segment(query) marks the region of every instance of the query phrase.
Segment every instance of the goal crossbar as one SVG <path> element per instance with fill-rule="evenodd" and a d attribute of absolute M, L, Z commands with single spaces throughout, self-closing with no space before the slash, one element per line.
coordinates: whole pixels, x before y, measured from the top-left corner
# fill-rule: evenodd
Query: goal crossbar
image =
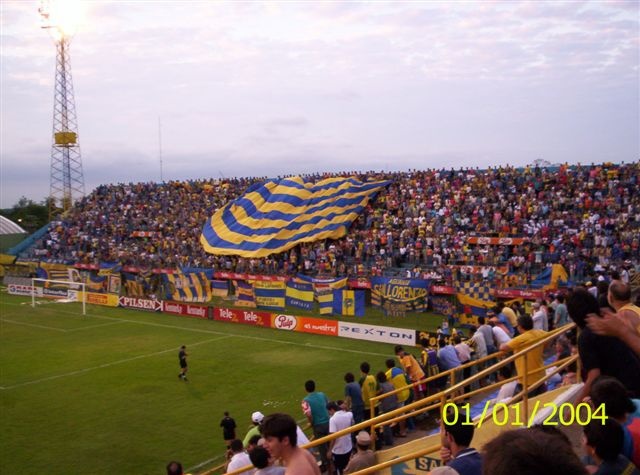
<path fill-rule="evenodd" d="M 50 283 L 55 284 L 61 284 L 68 285 L 70 289 L 75 291 L 79 288 L 78 293 L 79 291 L 81 295 L 82 309 L 82 314 L 86 316 L 86 293 L 85 291 L 86 287 L 85 283 L 70 281 L 56 280 L 41 278 L 32 278 L 31 295 L 32 307 L 35 307 L 36 287 L 36 282 Z M 56 296 L 51 295 L 52 299 Z"/>

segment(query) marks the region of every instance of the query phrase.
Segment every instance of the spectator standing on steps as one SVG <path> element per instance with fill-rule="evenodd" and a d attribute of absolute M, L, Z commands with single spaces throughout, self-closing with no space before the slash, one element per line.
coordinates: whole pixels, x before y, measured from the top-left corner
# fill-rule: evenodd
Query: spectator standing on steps
<path fill-rule="evenodd" d="M 305 389 L 308 394 L 302 401 L 302 408 L 304 413 L 313 429 L 314 438 L 318 439 L 329 435 L 329 414 L 327 410 L 328 399 L 324 393 L 316 391 L 316 386 L 314 380 L 309 380 L 305 382 Z M 317 446 L 319 451 L 322 464 L 322 471 L 326 470 L 329 466 L 328 449 L 328 443 Z"/>
<path fill-rule="evenodd" d="M 333 467 L 337 475 L 343 475 L 345 468 L 349 461 L 352 450 L 352 445 L 351 434 L 347 434 L 330 441 L 330 448 L 332 456 Z M 351 426 L 354 422 L 352 413 L 344 410 L 342 406 L 342 400 L 335 402 L 328 402 L 327 409 L 330 415 L 329 429 L 331 434 L 346 429 Z"/>

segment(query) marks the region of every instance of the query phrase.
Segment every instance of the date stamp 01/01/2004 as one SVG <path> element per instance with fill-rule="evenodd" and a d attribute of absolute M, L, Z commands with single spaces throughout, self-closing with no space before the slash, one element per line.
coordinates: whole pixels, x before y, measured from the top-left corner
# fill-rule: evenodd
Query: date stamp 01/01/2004
<path fill-rule="evenodd" d="M 444 405 L 442 414 L 444 425 L 456 425 L 459 418 L 462 418 L 461 425 L 474 425 L 479 429 L 485 421 L 491 421 L 497 426 L 530 427 L 535 424 L 536 416 L 545 409 L 549 413 L 540 424 L 550 426 L 570 426 L 575 423 L 581 426 L 586 426 L 593 420 L 599 420 L 604 426 L 606 418 L 604 403 L 595 408 L 588 403 L 584 402 L 574 406 L 572 403 L 564 403 L 560 405 L 551 402 L 543 403 L 539 400 L 534 403 L 532 412 L 526 420 L 523 415 L 521 405 L 508 405 L 504 403 L 496 403 L 489 414 L 490 401 L 486 401 L 481 415 L 477 422 L 471 419 L 470 410 L 470 403 L 459 406 L 451 402 Z"/>

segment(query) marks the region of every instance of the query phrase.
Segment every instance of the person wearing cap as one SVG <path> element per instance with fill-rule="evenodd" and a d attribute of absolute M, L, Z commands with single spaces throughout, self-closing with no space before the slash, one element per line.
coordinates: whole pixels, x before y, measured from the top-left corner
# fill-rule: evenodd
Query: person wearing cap
<path fill-rule="evenodd" d="M 374 453 L 370 448 L 371 442 L 371 438 L 369 433 L 365 431 L 360 431 L 356 437 L 357 452 L 352 456 L 344 472 L 346 474 L 354 473 L 356 472 L 372 466 L 376 464 L 376 458 Z"/>
<path fill-rule="evenodd" d="M 249 430 L 245 436 L 243 440 L 243 446 L 248 447 L 250 439 L 255 435 L 260 435 L 261 431 L 260 430 L 260 425 L 265 417 L 261 412 L 257 411 L 252 414 L 251 418 L 253 425 Z"/>

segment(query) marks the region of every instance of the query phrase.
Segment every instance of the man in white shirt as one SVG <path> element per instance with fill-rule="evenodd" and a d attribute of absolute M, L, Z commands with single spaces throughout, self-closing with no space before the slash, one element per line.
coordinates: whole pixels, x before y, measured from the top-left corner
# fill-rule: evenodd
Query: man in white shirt
<path fill-rule="evenodd" d="M 532 318 L 533 320 L 533 328 L 535 329 L 547 331 L 548 329 L 547 320 L 546 316 L 544 312 L 541 308 L 541 304 L 539 302 L 535 302 L 532 304 L 533 310 Z"/>
<path fill-rule="evenodd" d="M 500 348 L 501 344 L 505 344 L 511 340 L 511 338 L 503 329 L 499 327 L 493 319 L 489 321 L 496 344 L 496 348 Z"/>
<path fill-rule="evenodd" d="M 349 461 L 353 446 L 352 443 L 351 434 L 348 433 L 330 442 L 330 449 L 332 456 L 332 460 L 336 475 L 342 475 Z M 352 413 L 344 410 L 341 401 L 333 402 L 327 403 L 327 409 L 330 415 L 329 426 L 329 433 L 334 433 L 350 427 L 354 423 Z"/>
<path fill-rule="evenodd" d="M 253 465 L 248 454 L 244 450 L 243 441 L 236 439 L 231 442 L 230 446 L 231 458 L 227 466 L 226 472 L 229 472 Z M 255 472 L 254 468 L 246 471 L 241 472 L 242 474 L 253 475 Z"/>

